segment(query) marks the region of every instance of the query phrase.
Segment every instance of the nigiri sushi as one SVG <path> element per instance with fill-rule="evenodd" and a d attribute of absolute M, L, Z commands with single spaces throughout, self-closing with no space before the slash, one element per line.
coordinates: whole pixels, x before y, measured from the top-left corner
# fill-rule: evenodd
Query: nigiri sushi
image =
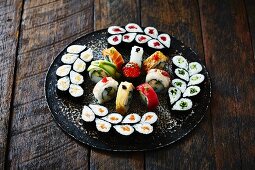
<path fill-rule="evenodd" d="M 157 51 L 155 52 L 143 62 L 143 67 L 145 71 L 149 71 L 149 70 L 154 68 L 163 69 L 165 66 L 168 60 L 168 56 L 167 58 L 161 51 Z"/>
<path fill-rule="evenodd" d="M 132 96 L 132 91 L 133 93 L 134 88 L 133 84 L 128 82 L 121 82 L 118 88 L 116 100 L 116 111 L 119 113 L 124 114 L 128 111 Z"/>
<path fill-rule="evenodd" d="M 116 65 L 117 69 L 120 70 L 122 65 L 123 65 L 124 61 L 122 56 L 114 47 L 110 47 L 112 48 L 105 49 L 102 51 L 102 55 L 104 56 L 106 60 L 111 62 Z"/>

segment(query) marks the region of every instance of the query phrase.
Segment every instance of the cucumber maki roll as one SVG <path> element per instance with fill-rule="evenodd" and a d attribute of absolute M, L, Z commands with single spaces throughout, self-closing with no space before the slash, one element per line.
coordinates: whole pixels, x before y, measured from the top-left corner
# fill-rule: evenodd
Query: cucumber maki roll
<path fill-rule="evenodd" d="M 171 105 L 172 104 L 176 102 L 181 96 L 181 92 L 178 88 L 174 87 L 170 87 L 168 91 L 169 96 L 170 100 Z"/>
<path fill-rule="evenodd" d="M 181 68 L 186 69 L 184 70 L 188 70 L 188 63 L 186 59 L 182 56 L 178 55 L 177 55 L 173 57 L 172 60 L 173 64 L 178 67 Z"/>
<path fill-rule="evenodd" d="M 93 90 L 93 93 L 99 104 L 103 103 L 109 101 L 115 97 L 117 92 L 118 82 L 112 78 L 110 77 L 104 77 L 103 79 L 98 82 L 95 86 Z"/>
<path fill-rule="evenodd" d="M 174 71 L 177 76 L 182 79 L 188 82 L 189 80 L 189 73 L 184 69 L 180 68 L 176 68 L 175 71 Z"/>
<path fill-rule="evenodd" d="M 186 82 L 180 79 L 175 79 L 173 80 L 172 81 L 172 85 L 177 88 L 183 93 L 184 93 L 185 89 L 186 91 L 187 86 Z"/>
<path fill-rule="evenodd" d="M 185 91 L 183 95 L 183 97 L 189 97 L 196 96 L 201 90 L 199 86 L 189 86 Z"/>
<path fill-rule="evenodd" d="M 191 109 L 193 104 L 191 100 L 187 98 L 182 98 L 179 100 L 173 105 L 172 110 L 182 111 L 186 111 Z"/>
<path fill-rule="evenodd" d="M 65 64 L 73 64 L 79 56 L 80 55 L 76 54 L 66 53 L 68 54 L 64 54 L 61 58 L 61 61 Z"/>
<path fill-rule="evenodd" d="M 125 114 L 128 111 L 129 107 L 132 97 L 132 95 L 134 88 L 133 84 L 128 82 L 121 82 L 118 88 L 116 100 L 116 111 L 121 114 Z"/>
<path fill-rule="evenodd" d="M 155 91 L 156 92 L 160 92 L 168 88 L 168 87 L 170 83 L 170 76 L 166 71 L 158 69 L 152 69 L 150 70 L 149 70 L 146 76 L 146 81 Z"/>
<path fill-rule="evenodd" d="M 201 64 L 200 64 L 197 62 L 191 62 L 190 64 L 189 62 L 189 67 L 188 72 L 189 70 L 189 75 L 191 76 L 198 73 L 202 71 L 202 67 Z"/>
<path fill-rule="evenodd" d="M 190 78 L 190 82 L 189 80 L 188 86 L 193 85 L 197 85 L 203 82 L 205 78 L 206 77 L 202 74 L 194 74 L 196 75 L 192 75 Z"/>

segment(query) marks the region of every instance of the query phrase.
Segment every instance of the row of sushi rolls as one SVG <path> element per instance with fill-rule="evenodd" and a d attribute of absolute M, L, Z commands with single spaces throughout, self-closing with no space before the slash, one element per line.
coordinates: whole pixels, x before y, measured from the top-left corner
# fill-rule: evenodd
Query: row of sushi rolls
<path fill-rule="evenodd" d="M 56 87 L 58 94 L 67 93 L 74 98 L 79 100 L 79 98 L 84 97 L 84 91 L 82 85 L 84 82 L 84 75 L 86 72 L 86 65 L 90 64 L 87 70 L 90 78 L 95 84 L 93 91 L 94 96 L 97 100 L 98 104 L 91 104 L 84 106 L 81 115 L 82 120 L 87 123 L 95 122 L 97 130 L 101 132 L 109 132 L 112 126 L 116 131 L 122 135 L 130 135 L 135 131 L 144 134 L 149 134 L 153 132 L 153 128 L 152 124 L 158 120 L 157 114 L 153 111 L 159 104 L 158 93 L 168 92 L 170 104 L 173 110 L 181 112 L 187 111 L 191 109 L 193 105 L 191 98 L 200 93 L 200 85 L 205 79 L 204 75 L 200 73 L 203 67 L 197 62 L 189 62 L 183 56 L 179 55 L 172 57 L 173 70 L 175 75 L 172 79 L 169 73 L 164 70 L 168 62 L 169 58 L 162 53 L 161 48 L 170 49 L 171 39 L 169 35 L 164 33 L 159 35 L 157 30 L 153 27 L 147 27 L 143 30 L 140 26 L 134 23 L 128 23 L 125 27 L 115 26 L 108 27 L 108 47 L 102 51 L 103 59 L 97 60 L 93 60 L 93 50 L 83 45 L 72 45 L 67 48 L 67 52 L 62 56 L 61 60 L 63 64 L 57 68 L 56 73 L 58 79 Z M 141 116 L 135 113 L 127 114 L 134 89 L 139 92 L 140 98 L 147 107 L 149 111 Z M 131 50 L 130 61 L 125 63 L 121 54 L 114 48 L 122 43 L 135 43 Z M 147 58 L 143 60 L 143 46 L 147 43 L 149 48 L 155 49 L 154 53 Z M 132 84 L 132 80 L 138 79 L 143 71 L 146 74 L 145 83 L 141 84 L 136 87 Z M 115 99 L 116 109 L 113 113 L 108 113 L 108 109 L 103 104 Z M 118 82 L 121 76 L 128 81 Z"/>

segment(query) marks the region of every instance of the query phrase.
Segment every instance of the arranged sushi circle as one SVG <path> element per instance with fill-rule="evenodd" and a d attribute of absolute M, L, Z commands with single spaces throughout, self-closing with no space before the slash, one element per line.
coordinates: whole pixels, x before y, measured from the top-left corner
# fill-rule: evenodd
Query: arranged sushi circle
<path fill-rule="evenodd" d="M 168 48 L 175 48 L 176 41 L 174 37 L 151 28 L 146 29 L 132 23 L 125 27 L 114 26 L 108 29 L 105 48 L 98 50 L 97 47 L 90 44 L 97 44 L 89 40 L 85 42 L 78 41 L 67 47 L 65 51 L 61 53 L 58 68 L 54 70 L 56 78 L 55 89 L 57 90 L 58 100 L 64 102 L 63 108 L 71 106 L 69 110 L 63 110 L 63 114 L 69 115 L 69 120 L 76 119 L 77 123 L 82 120 L 81 124 L 74 125 L 78 128 L 82 126 L 86 132 L 80 136 L 95 134 L 96 139 L 94 147 L 98 147 L 97 142 L 98 135 L 103 134 L 110 136 L 114 133 L 118 136 L 130 136 L 132 141 L 138 132 L 141 137 L 145 135 L 152 134 L 152 136 L 158 135 L 162 138 L 161 133 L 168 132 L 167 127 L 169 122 L 164 118 L 169 119 L 169 115 L 164 111 L 169 107 L 169 112 L 185 114 L 187 116 L 197 115 L 197 108 L 201 106 L 198 102 L 202 100 L 196 97 L 203 97 L 208 86 L 208 77 L 205 73 L 204 67 L 195 59 L 191 59 L 179 50 L 177 55 L 171 55 L 165 50 Z M 143 102 L 139 108 L 145 108 L 149 110 L 146 113 L 134 112 L 128 107 L 133 107 L 133 103 L 138 100 Z M 169 106 L 161 105 L 162 99 L 155 96 L 162 96 L 166 93 L 168 93 L 167 97 L 170 102 Z M 118 37 L 116 45 L 111 45 L 107 39 L 110 37 Z M 147 37 L 145 44 L 136 41 L 138 36 Z M 73 111 L 71 111 L 82 103 L 87 104 L 80 109 Z M 129 55 L 121 50 L 126 46 L 130 49 Z M 89 90 L 88 85 L 94 84 L 95 91 Z M 139 84 L 133 82 L 134 78 L 139 78 Z M 61 93 L 73 98 L 62 98 Z M 72 117 L 78 110 L 80 110 L 80 115 Z M 180 58 L 185 60 L 174 61 L 173 58 Z M 146 76 L 150 77 L 150 73 L 152 78 L 146 81 Z M 151 46 L 159 46 L 153 48 L 148 45 L 151 40 Z M 131 142 L 131 146 L 136 150 L 137 148 Z M 116 105 L 115 109 L 111 107 L 112 103 Z M 87 102 L 92 99 L 92 105 Z M 150 48 L 156 49 L 151 51 L 147 50 Z M 159 132 L 159 128 L 162 128 L 163 132 Z M 49 94 L 46 89 L 47 99 Z M 162 146 L 167 145 L 163 141 Z M 113 144 L 119 149 L 119 146 L 115 144 Z M 52 104 L 49 105 L 52 111 Z M 149 139 L 155 142 L 150 136 Z M 53 111 L 53 115 L 58 112 Z M 158 71 L 152 72 L 153 69 Z M 118 92 L 120 97 L 117 98 Z M 100 140 L 104 139 L 103 135 Z M 172 69 L 169 72 L 168 68 Z M 88 100 L 83 98 L 88 97 Z M 130 103 L 131 99 L 134 102 Z"/>

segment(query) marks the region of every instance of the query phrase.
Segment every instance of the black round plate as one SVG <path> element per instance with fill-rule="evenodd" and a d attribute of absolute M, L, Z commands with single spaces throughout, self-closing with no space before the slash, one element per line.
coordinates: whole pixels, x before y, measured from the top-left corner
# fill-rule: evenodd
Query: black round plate
<path fill-rule="evenodd" d="M 75 101 L 67 97 L 57 96 L 56 89 L 57 78 L 55 73 L 57 68 L 62 65 L 61 60 L 61 56 L 66 53 L 66 47 L 55 59 L 49 69 L 46 77 L 45 88 L 47 102 L 53 116 L 60 127 L 71 136 L 77 140 L 92 147 L 104 150 L 115 151 L 141 151 L 150 150 L 166 146 L 174 142 L 183 137 L 191 131 L 202 119 L 206 113 L 210 101 L 211 93 L 211 85 L 209 75 L 204 65 L 202 72 L 205 76 L 205 80 L 201 87 L 201 91 L 198 97 L 194 101 L 192 111 L 183 113 L 171 111 L 167 92 L 159 95 L 160 104 L 155 111 L 159 118 L 156 124 L 153 125 L 154 129 L 153 133 L 149 135 L 144 135 L 136 133 L 129 136 L 123 136 L 117 133 L 113 130 L 108 133 L 102 133 L 96 130 L 95 124 L 87 125 L 81 120 L 81 112 L 84 105 L 96 103 L 92 93 L 93 88 L 95 84 L 91 82 L 86 71 L 84 89 L 85 94 L 83 100 Z M 82 44 L 94 50 L 94 60 L 102 58 L 101 51 L 107 47 L 107 30 L 103 29 L 86 35 L 76 40 L 67 46 L 75 44 Z M 182 42 L 171 36 L 171 48 L 163 53 L 171 58 L 177 54 L 183 55 L 189 62 L 196 61 L 202 64 L 198 58 L 197 54 L 189 48 L 185 47 Z M 137 94 L 135 93 L 128 113 L 137 113 L 141 115 L 147 112 L 146 108 L 140 101 Z M 117 49 L 122 55 L 125 61 L 127 62 L 129 58 L 131 47 L 124 44 Z M 104 105 L 109 108 L 109 112 L 114 112 L 115 102 L 110 102 Z M 145 58 L 153 53 L 148 48 L 144 46 L 144 58 Z M 168 68 L 173 77 L 171 70 L 171 67 Z"/>

